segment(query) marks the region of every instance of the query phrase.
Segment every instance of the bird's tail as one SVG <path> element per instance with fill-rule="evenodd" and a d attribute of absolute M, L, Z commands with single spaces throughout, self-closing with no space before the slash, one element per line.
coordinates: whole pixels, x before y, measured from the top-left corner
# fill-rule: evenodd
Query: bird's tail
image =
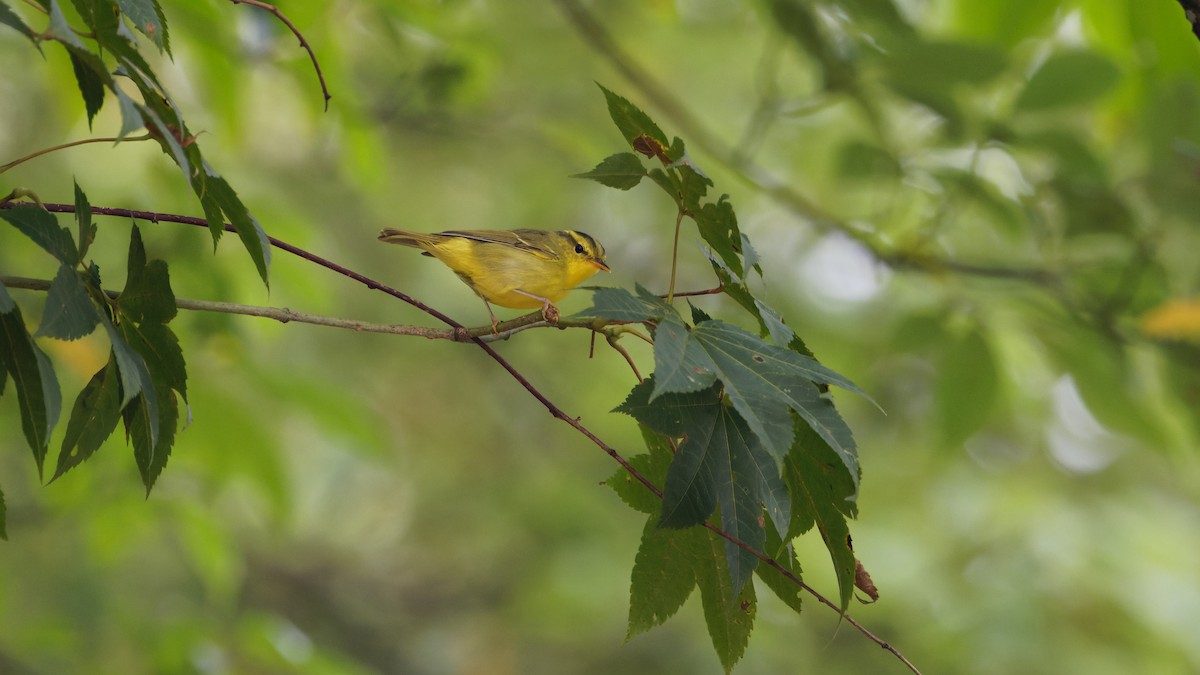
<path fill-rule="evenodd" d="M 429 234 L 408 231 L 392 228 L 384 228 L 378 236 L 378 239 L 385 242 L 416 248 L 425 248 L 424 244 L 429 244 L 432 240 L 433 236 Z"/>

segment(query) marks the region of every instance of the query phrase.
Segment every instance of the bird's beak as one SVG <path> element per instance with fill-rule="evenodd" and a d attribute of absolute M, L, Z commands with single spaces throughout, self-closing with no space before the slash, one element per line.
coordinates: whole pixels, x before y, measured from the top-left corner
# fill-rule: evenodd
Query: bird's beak
<path fill-rule="evenodd" d="M 590 262 L 594 265 L 601 270 L 608 272 L 611 271 L 608 265 L 604 261 L 597 259 L 591 259 Z"/>

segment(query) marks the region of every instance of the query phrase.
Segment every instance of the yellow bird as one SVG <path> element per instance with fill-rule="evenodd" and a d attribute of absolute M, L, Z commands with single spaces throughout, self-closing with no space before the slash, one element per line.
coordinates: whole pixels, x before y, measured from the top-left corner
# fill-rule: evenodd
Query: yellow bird
<path fill-rule="evenodd" d="M 557 321 L 558 311 L 553 303 L 563 298 L 569 291 L 600 270 L 609 271 L 603 246 L 586 233 L 568 230 L 550 231 L 531 229 L 497 230 L 469 230 L 422 233 L 386 228 L 377 237 L 382 241 L 422 249 L 423 255 L 435 257 L 451 269 L 486 303 L 494 332 L 498 323 L 490 304 L 517 309 L 542 308 L 543 318 L 550 322 Z"/>

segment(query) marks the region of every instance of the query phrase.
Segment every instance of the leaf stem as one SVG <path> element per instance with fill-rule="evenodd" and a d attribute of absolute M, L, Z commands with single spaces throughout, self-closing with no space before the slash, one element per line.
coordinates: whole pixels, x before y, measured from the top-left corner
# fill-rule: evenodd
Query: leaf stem
<path fill-rule="evenodd" d="M 672 252 L 672 256 L 670 276 L 666 303 L 672 304 L 675 294 L 674 290 L 676 278 L 678 249 L 680 237 L 681 225 L 682 220 L 685 214 L 685 209 L 680 205 L 678 209 L 675 224 Z"/>
<path fill-rule="evenodd" d="M 3 165 L 0 165 L 0 175 L 11 169 L 25 162 L 49 153 L 64 149 L 91 143 L 111 142 L 113 143 L 152 140 L 150 133 L 145 135 L 136 137 L 128 137 L 123 139 L 114 137 L 96 138 L 83 139 L 49 147 L 35 152 Z"/>

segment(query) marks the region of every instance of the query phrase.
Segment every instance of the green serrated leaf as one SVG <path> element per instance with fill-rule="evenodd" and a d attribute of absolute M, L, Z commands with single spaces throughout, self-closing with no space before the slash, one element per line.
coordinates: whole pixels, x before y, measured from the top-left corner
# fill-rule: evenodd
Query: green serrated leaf
<path fill-rule="evenodd" d="M 23 431 L 41 474 L 50 434 L 57 421 L 61 407 L 61 393 L 49 359 L 37 346 L 25 327 L 20 310 L 12 300 L 4 286 L 0 283 L 0 365 L 11 377 L 17 394 Z"/>
<path fill-rule="evenodd" d="M 619 153 L 608 157 L 590 171 L 573 175 L 570 177 L 592 179 L 606 186 L 622 190 L 628 190 L 636 186 L 647 173 L 639 158 L 634 153 Z"/>
<path fill-rule="evenodd" d="M 68 49 L 70 59 L 77 84 L 83 99 L 90 130 L 94 118 L 101 108 L 104 101 L 106 90 L 104 78 L 94 70 L 94 62 L 79 54 L 77 50 Z"/>
<path fill-rule="evenodd" d="M 647 176 L 667 194 L 674 201 L 679 202 L 681 199 L 682 187 L 675 172 L 668 173 L 662 169 L 656 168 L 648 171 Z"/>
<path fill-rule="evenodd" d="M 784 475 L 793 499 L 793 522 L 789 537 L 797 536 L 815 525 L 820 533 L 830 554 L 839 586 L 841 610 L 845 610 L 853 593 L 855 569 L 855 557 L 851 548 L 846 517 L 856 512 L 853 499 L 857 489 L 857 475 L 853 482 L 846 474 L 839 457 L 827 443 L 806 425 L 796 422 L 796 440 L 785 461 Z"/>
<path fill-rule="evenodd" d="M 147 323 L 132 325 L 127 322 L 122 325 L 122 334 L 126 339 L 130 347 L 144 359 L 147 369 L 157 386 L 166 386 L 179 392 L 186 402 L 187 397 L 186 372 L 184 357 L 176 336 L 168 326 L 158 323 Z"/>
<path fill-rule="evenodd" d="M 666 136 L 650 117 L 626 99 L 612 92 L 601 85 L 598 85 L 605 96 L 610 117 L 628 143 L 636 150 L 648 156 L 667 157 L 669 142 Z"/>
<path fill-rule="evenodd" d="M 94 375 L 77 397 L 63 439 L 56 469 L 52 481 L 88 459 L 114 431 L 120 418 L 120 379 L 115 361 L 111 357 L 109 363 Z"/>
<path fill-rule="evenodd" d="M 167 26 L 161 8 L 156 0 L 117 0 L 117 4 L 135 28 L 151 39 L 160 51 L 167 50 L 169 54 L 169 42 L 167 32 Z"/>
<path fill-rule="evenodd" d="M 711 387 L 717 377 L 711 366 L 711 360 L 691 338 L 691 330 L 674 311 L 665 315 L 655 331 L 654 351 L 656 367 L 654 377 L 655 387 L 652 399 L 665 392 L 685 393 L 697 391 Z"/>
<path fill-rule="evenodd" d="M 78 257 L 76 262 L 82 262 L 86 256 L 88 250 L 96 235 L 97 227 L 92 221 L 91 206 L 85 194 L 76 182 L 74 182 L 75 202 L 75 216 L 78 234 Z"/>
<path fill-rule="evenodd" d="M 1016 109 L 1023 112 L 1043 111 L 1090 102 L 1107 93 L 1119 81 L 1120 71 L 1110 59 L 1095 52 L 1084 50 L 1071 50 L 1057 53 L 1048 58 L 1032 76 L 1017 100 Z"/>
<path fill-rule="evenodd" d="M 67 340 L 74 340 L 85 336 L 93 332 L 99 322 L 99 314 L 79 275 L 72 266 L 63 263 L 59 269 L 48 291 L 41 323 L 35 335 Z"/>
<path fill-rule="evenodd" d="M 798 614 L 802 612 L 802 587 L 774 566 L 763 564 L 756 569 L 756 576 L 789 607 Z M 802 580 L 802 572 L 789 540 L 783 540 L 776 531 L 768 528 L 766 535 L 765 552 L 797 580 Z"/>
<path fill-rule="evenodd" d="M 125 287 L 118 299 L 118 305 L 122 313 L 136 323 L 167 323 L 175 317 L 177 312 L 175 297 L 170 285 L 167 262 L 157 259 L 147 262 L 139 227 L 134 226 L 132 230 L 128 261 L 128 275 Z"/>
<path fill-rule="evenodd" d="M 164 383 L 158 382 L 150 391 L 155 400 L 151 406 L 145 387 L 135 404 L 125 408 L 123 415 L 128 436 L 133 444 L 135 459 L 148 495 L 167 463 L 174 441 L 178 419 L 178 403 L 174 391 Z"/>
<path fill-rule="evenodd" d="M 0 24 L 6 25 L 16 30 L 31 40 L 32 43 L 40 50 L 40 46 L 36 38 L 35 32 L 16 14 L 5 4 L 0 1 Z M 2 522 L 0 522 L 0 527 L 2 527 Z"/>
<path fill-rule="evenodd" d="M 682 530 L 670 530 L 657 527 L 654 517 L 647 520 L 631 574 L 630 605 L 627 639 L 663 623 L 676 613 L 688 598 L 696 584 L 696 578 L 688 563 L 703 557 L 707 543 L 706 531 L 698 528 Z"/>
<path fill-rule="evenodd" d="M 673 311 L 666 303 L 639 286 L 637 296 L 624 289 L 611 287 L 601 287 L 593 289 L 592 305 L 569 318 L 575 320 L 601 319 L 607 321 L 622 323 L 639 323 L 659 320 L 667 311 Z"/>
<path fill-rule="evenodd" d="M 698 170 L 690 161 L 685 158 L 671 166 L 678 172 L 684 209 L 693 216 L 701 210 L 700 200 L 706 196 L 708 188 L 713 186 L 712 180 Z"/>
<path fill-rule="evenodd" d="M 702 557 L 694 558 L 694 567 L 696 582 L 700 590 L 704 613 L 711 641 L 726 672 L 730 672 L 744 654 L 755 619 L 757 602 L 753 584 L 745 584 L 740 593 L 735 593 L 721 553 L 721 539 L 711 532 L 703 531 L 707 541 Z"/>
<path fill-rule="evenodd" d="M 742 238 L 734 210 L 726 195 L 722 195 L 717 203 L 707 203 L 698 211 L 692 213 L 702 239 L 720 258 L 736 277 L 740 278 L 744 276 L 743 262 L 740 255 Z"/>
<path fill-rule="evenodd" d="M 115 93 L 119 105 L 121 116 L 121 127 L 117 135 L 118 141 L 122 140 L 131 133 L 145 127 L 145 122 L 138 104 L 131 98 L 121 90 L 117 89 Z"/>
<path fill-rule="evenodd" d="M 206 178 L 205 183 L 208 193 L 212 195 L 221 210 L 228 218 L 253 260 L 264 283 L 269 286 L 268 275 L 271 253 L 269 241 L 265 232 L 234 191 L 224 179 L 205 165 Z"/>
<path fill-rule="evenodd" d="M 668 468 L 674 455 L 668 438 L 655 432 L 645 425 L 638 424 L 649 452 L 632 456 L 628 460 L 631 466 L 654 485 L 659 486 L 664 484 Z M 635 510 L 647 514 L 658 514 L 661 510 L 661 499 L 635 478 L 622 466 L 605 482 L 625 503 Z"/>
<path fill-rule="evenodd" d="M 0 217 L 7 221 L 62 263 L 73 264 L 78 260 L 78 251 L 69 230 L 59 226 L 56 218 L 40 206 L 22 204 L 10 209 L 0 210 Z"/>

